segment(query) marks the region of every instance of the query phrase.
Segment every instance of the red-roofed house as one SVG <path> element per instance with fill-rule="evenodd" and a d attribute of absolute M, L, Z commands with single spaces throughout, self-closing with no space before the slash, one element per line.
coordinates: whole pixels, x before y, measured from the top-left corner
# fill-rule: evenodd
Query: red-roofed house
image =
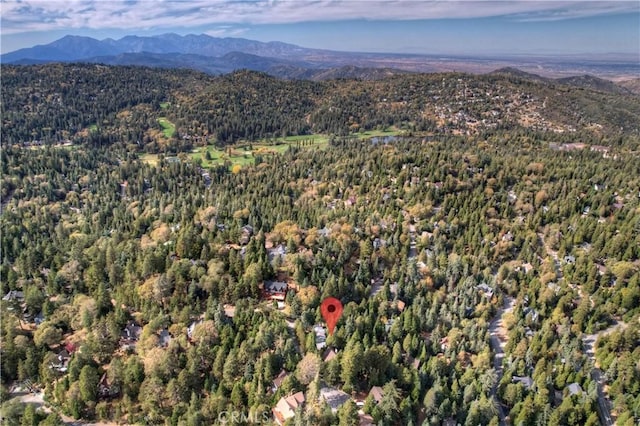
<path fill-rule="evenodd" d="M 298 392 L 298 393 L 281 398 L 276 405 L 272 410 L 276 423 L 281 426 L 289 419 L 295 417 L 295 410 L 300 407 L 304 404 L 305 400 L 304 394 L 302 392 Z"/>

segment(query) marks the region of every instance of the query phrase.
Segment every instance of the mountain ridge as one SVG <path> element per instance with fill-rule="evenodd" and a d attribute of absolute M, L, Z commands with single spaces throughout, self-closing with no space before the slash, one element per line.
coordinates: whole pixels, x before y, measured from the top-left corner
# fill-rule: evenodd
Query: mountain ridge
<path fill-rule="evenodd" d="M 314 74 L 288 65 L 278 65 L 291 75 L 289 81 L 262 72 L 246 70 L 213 76 L 198 71 L 129 66 L 106 66 L 102 64 L 48 64 L 32 66 L 4 66 L 2 82 L 4 113 L 1 138 L 9 143 L 92 139 L 99 143 L 122 139 L 139 141 L 156 151 L 164 144 L 178 144 L 185 140 L 203 141 L 211 139 L 226 145 L 239 140 L 258 140 L 286 135 L 330 134 L 344 135 L 393 126 L 407 131 L 478 135 L 493 129 L 524 129 L 558 134 L 578 132 L 594 132 L 602 136 L 619 134 L 638 135 L 640 131 L 640 105 L 638 95 L 605 92 L 588 88 L 579 89 L 554 81 L 547 82 L 526 80 L 503 74 L 472 75 L 463 73 L 403 74 L 378 69 L 370 70 L 346 67 L 331 71 L 315 70 L 321 82 L 310 81 Z M 164 118 L 175 125 L 175 138 L 165 139 L 153 115 Z M 147 127 L 134 134 L 130 131 L 130 118 L 147 117 Z M 362 79 L 345 78 L 358 72 Z M 37 130 L 35 134 L 24 129 Z"/>
<path fill-rule="evenodd" d="M 560 57 L 543 58 L 539 56 L 523 57 L 504 56 L 488 57 L 428 55 L 397 53 L 347 52 L 308 48 L 279 41 L 263 42 L 249 39 L 228 37 L 223 38 L 200 34 L 177 35 L 173 32 L 154 36 L 127 35 L 117 40 L 110 38 L 99 40 L 83 36 L 67 35 L 51 43 L 17 50 L 0 55 L 0 64 L 37 64 L 51 62 L 97 62 L 119 64 L 126 58 L 129 65 L 146 65 L 157 62 L 154 66 L 177 67 L 171 55 L 197 55 L 199 60 L 192 56 L 193 69 L 213 73 L 217 73 L 246 68 L 264 71 L 268 60 L 280 60 L 289 62 L 273 62 L 274 75 L 286 78 L 296 78 L 309 75 L 316 79 L 315 72 L 306 69 L 337 69 L 350 66 L 366 69 L 380 68 L 401 70 L 405 72 L 443 72 L 458 71 L 476 74 L 485 74 L 501 69 L 517 68 L 524 72 L 539 74 L 547 78 L 557 78 L 588 74 L 611 80 L 620 80 L 632 78 L 640 74 L 640 64 L 634 60 L 623 61 L 592 58 Z M 237 58 L 226 65 L 219 59 L 232 52 L 258 56 L 266 59 L 244 57 L 245 62 Z M 170 55 L 161 60 L 158 56 L 144 57 L 144 55 Z M 261 66 L 252 68 L 256 62 Z"/>
<path fill-rule="evenodd" d="M 73 61 L 95 57 L 128 53 L 173 53 L 196 54 L 212 57 L 218 57 L 234 51 L 269 57 L 287 58 L 293 55 L 322 53 L 327 51 L 306 48 L 281 42 L 263 42 L 241 38 L 227 37 L 223 38 L 213 37 L 205 34 L 180 36 L 172 33 L 168 33 L 158 36 L 144 36 L 128 35 L 116 40 L 109 38 L 101 40 L 83 36 L 68 35 L 48 44 L 21 49 L 0 55 L 0 62 L 5 63 L 11 63 L 21 60 Z"/>

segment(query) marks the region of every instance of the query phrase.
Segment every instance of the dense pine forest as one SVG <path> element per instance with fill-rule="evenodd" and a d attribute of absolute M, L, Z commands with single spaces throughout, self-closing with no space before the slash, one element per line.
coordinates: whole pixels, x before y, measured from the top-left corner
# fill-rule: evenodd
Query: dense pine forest
<path fill-rule="evenodd" d="M 9 425 L 57 425 L 72 419 L 130 424 L 199 425 L 203 424 L 382 425 L 438 424 L 597 425 L 614 418 L 618 425 L 636 425 L 640 415 L 640 98 L 538 81 L 507 73 L 476 76 L 461 74 L 403 75 L 377 81 L 283 81 L 246 70 L 217 78 L 189 71 L 86 65 L 2 66 L 1 361 L 2 418 Z M 328 295 L 340 299 L 345 309 L 333 335 L 328 335 L 318 305 Z M 25 391 L 42 396 L 49 413 L 20 402 Z M 208 149 L 223 156 L 219 162 L 192 155 L 192 149 Z M 275 147 L 269 155 L 245 154 L 261 144 Z M 393 136 L 367 137 L 368 131 L 393 131 Z M 244 157 L 230 154 L 245 145 Z M 300 142 L 282 145 L 292 135 Z"/>
<path fill-rule="evenodd" d="M 462 74 L 405 74 L 377 81 L 336 80 L 324 82 L 279 80 L 262 73 L 243 71 L 216 77 L 190 71 L 77 64 L 73 65 L 4 66 L 2 75 L 3 111 L 1 136 L 4 144 L 83 142 L 99 145 L 125 141 L 135 143 L 147 152 L 174 152 L 185 149 L 188 144 L 230 144 L 238 141 L 322 133 L 345 136 L 363 131 L 394 126 L 413 132 L 434 132 L 444 134 L 476 134 L 497 129 L 514 129 L 520 127 L 534 130 L 573 133 L 585 130 L 596 135 L 640 135 L 640 108 L 637 95 L 591 90 L 550 81 L 530 79 L 527 74 L 509 70 L 481 76 Z M 162 138 L 162 127 L 156 119 L 163 115 L 176 126 L 171 138 Z"/>

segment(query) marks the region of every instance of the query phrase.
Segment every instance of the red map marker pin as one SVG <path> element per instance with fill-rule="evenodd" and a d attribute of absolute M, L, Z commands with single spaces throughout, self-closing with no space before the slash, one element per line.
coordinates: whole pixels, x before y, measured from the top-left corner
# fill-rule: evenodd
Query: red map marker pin
<path fill-rule="evenodd" d="M 343 307 L 340 301 L 336 298 L 332 297 L 327 297 L 329 298 L 324 299 L 320 307 L 321 313 L 328 327 L 329 334 L 332 335 L 336 325 L 343 311 Z"/>

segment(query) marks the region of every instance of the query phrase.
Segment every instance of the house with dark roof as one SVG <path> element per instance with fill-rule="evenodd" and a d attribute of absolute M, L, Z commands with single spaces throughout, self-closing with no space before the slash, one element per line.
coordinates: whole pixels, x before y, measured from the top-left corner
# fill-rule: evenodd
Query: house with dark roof
<path fill-rule="evenodd" d="M 254 228 L 250 225 L 246 225 L 241 228 L 241 234 L 239 239 L 239 243 L 243 245 L 245 245 L 249 243 L 250 239 L 254 232 Z"/>
<path fill-rule="evenodd" d="M 159 346 L 163 347 L 167 347 L 171 341 L 172 340 L 172 336 L 170 334 L 167 329 L 162 329 L 160 333 L 159 334 Z"/>
<path fill-rule="evenodd" d="M 373 248 L 376 249 L 376 250 L 386 246 L 387 243 L 386 240 L 379 238 L 375 238 L 373 241 Z"/>
<path fill-rule="evenodd" d="M 130 321 L 123 330 L 120 337 L 130 343 L 138 341 L 141 335 L 142 331 L 142 327 L 141 327 L 132 321 Z"/>
<path fill-rule="evenodd" d="M 56 361 L 50 364 L 50 368 L 58 371 L 63 373 L 66 372 L 72 355 L 76 348 L 71 344 L 65 344 L 59 351 L 56 356 Z"/>
<path fill-rule="evenodd" d="M 104 373 L 101 378 L 98 385 L 98 395 L 102 398 L 112 398 L 118 396 L 120 392 L 118 387 L 111 384 L 106 373 Z"/>
<path fill-rule="evenodd" d="M 324 387 L 320 389 L 320 394 L 319 399 L 325 401 L 331 409 L 332 413 L 336 413 L 340 407 L 350 399 L 350 396 L 341 390 L 335 388 L 329 387 Z"/>
<path fill-rule="evenodd" d="M 539 318 L 539 312 L 535 309 L 530 307 L 526 307 L 523 311 L 525 318 L 529 318 L 533 322 L 537 322 Z"/>
<path fill-rule="evenodd" d="M 335 358 L 336 358 L 337 354 L 334 348 L 329 348 L 325 350 L 325 351 L 322 358 L 324 362 L 328 362 Z"/>
<path fill-rule="evenodd" d="M 2 300 L 12 302 L 18 302 L 20 303 L 24 301 L 24 291 L 10 290 L 2 299 Z"/>
<path fill-rule="evenodd" d="M 283 369 L 273 381 L 272 386 L 272 391 L 275 393 L 280 387 L 284 381 L 289 375 L 289 373 L 284 370 Z"/>
<path fill-rule="evenodd" d="M 263 285 L 263 290 L 264 298 L 272 300 L 284 301 L 288 290 L 288 285 L 286 282 L 278 281 L 265 281 Z"/>
<path fill-rule="evenodd" d="M 494 290 L 485 283 L 484 282 L 475 287 L 477 291 L 478 290 L 483 293 L 483 294 L 487 299 L 491 299 L 493 297 L 494 291 Z"/>

